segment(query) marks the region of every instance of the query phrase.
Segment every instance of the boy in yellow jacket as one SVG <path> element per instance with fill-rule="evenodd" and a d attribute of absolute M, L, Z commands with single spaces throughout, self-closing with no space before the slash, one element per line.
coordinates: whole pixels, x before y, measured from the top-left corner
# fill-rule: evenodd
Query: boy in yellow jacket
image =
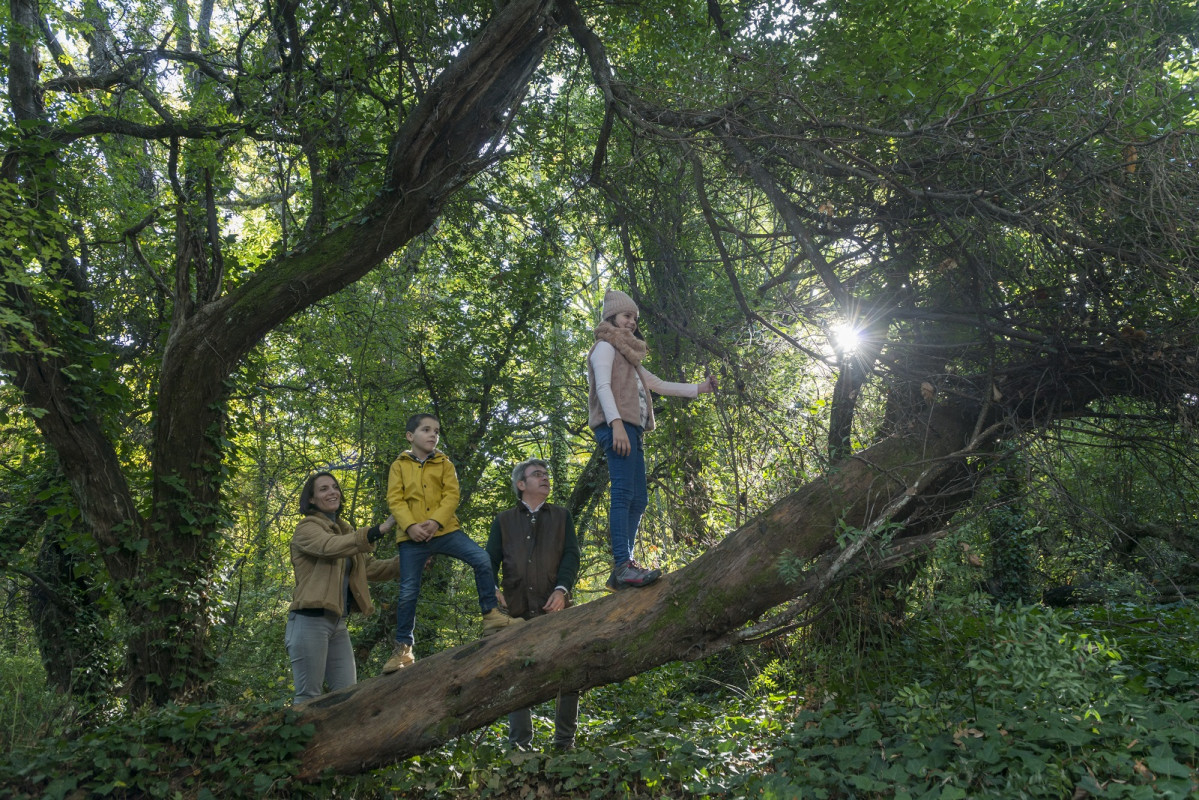
<path fill-rule="evenodd" d="M 406 426 L 406 437 L 411 446 L 394 461 L 389 472 L 387 500 L 396 524 L 400 571 L 400 582 L 394 652 L 384 668 L 384 673 L 390 673 L 415 663 L 413 654 L 415 615 L 424 566 L 430 555 L 441 554 L 461 560 L 473 569 L 483 621 L 484 636 L 523 620 L 510 618 L 497 607 L 496 587 L 489 557 L 484 549 L 463 532 L 455 513 L 459 498 L 459 486 L 454 466 L 445 454 L 437 449 L 440 432 L 440 421 L 431 413 L 412 415 Z"/>

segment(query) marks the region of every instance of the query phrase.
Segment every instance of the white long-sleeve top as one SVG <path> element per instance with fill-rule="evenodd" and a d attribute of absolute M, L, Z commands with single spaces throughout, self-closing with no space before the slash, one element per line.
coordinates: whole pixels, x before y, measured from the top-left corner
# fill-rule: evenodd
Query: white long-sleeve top
<path fill-rule="evenodd" d="M 615 348 L 608 342 L 598 341 L 590 356 L 590 362 L 595 378 L 595 391 L 606 420 L 610 425 L 613 420 L 621 418 L 611 387 L 612 366 L 617 355 Z M 643 367 L 637 371 L 640 418 L 634 424 L 644 427 L 648 419 L 649 391 L 662 395 L 693 398 L 698 396 L 699 384 L 671 382 L 664 381 Z M 646 381 L 640 379 L 644 374 Z"/>

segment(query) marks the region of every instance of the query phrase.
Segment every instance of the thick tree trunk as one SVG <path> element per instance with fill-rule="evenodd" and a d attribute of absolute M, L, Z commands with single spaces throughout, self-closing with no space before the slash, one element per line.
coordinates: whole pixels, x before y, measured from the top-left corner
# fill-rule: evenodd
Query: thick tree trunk
<path fill-rule="evenodd" d="M 642 590 L 622 592 L 425 659 L 412 667 L 315 700 L 302 709 L 302 722 L 315 724 L 316 731 L 303 758 L 302 778 L 314 779 L 327 769 L 351 774 L 410 756 L 488 723 L 505 713 L 553 697 L 560 688 L 583 689 L 624 679 L 670 661 L 696 659 L 730 644 L 728 633 L 803 592 L 805 587 L 826 588 L 810 581 L 788 583 L 788 578 L 823 554 L 835 553 L 838 524 L 864 528 L 908 494 L 912 502 L 893 518 L 900 519 L 926 500 L 936 506 L 946 494 L 923 498 L 945 475 L 960 474 L 964 448 L 975 421 L 971 413 L 939 406 L 904 436 L 892 436 L 842 463 L 825 478 L 801 489 L 740 529 L 685 568 Z M 951 503 L 964 502 L 969 493 L 949 495 Z"/>
<path fill-rule="evenodd" d="M 287 253 L 224 296 L 192 294 L 187 258 L 176 286 L 176 313 L 162 361 L 156 403 L 152 509 L 142 518 L 114 447 L 89 405 L 70 402 L 76 391 L 69 361 L 40 346 L 7 350 L 4 359 L 31 408 L 40 410 L 36 421 L 48 444 L 54 448 L 134 629 L 128 646 L 128 691 L 135 702 L 161 702 L 190 693 L 205 678 L 207 597 L 203 589 L 223 520 L 221 498 L 226 382 L 242 358 L 282 321 L 364 276 L 436 220 L 446 200 L 495 159 L 493 151 L 557 30 L 549 0 L 514 0 L 500 8 L 474 41 L 432 84 L 391 140 L 387 167 L 376 194 L 349 225 L 329 232 L 300 251 Z M 17 120 L 43 122 L 32 53 L 13 37 L 10 96 Z M 6 292 L 21 317 L 38 321 L 48 316 L 31 294 L 18 285 Z M 6 154 L 3 176 L 31 175 L 41 167 L 18 149 Z M 35 3 L 13 0 L 14 20 L 36 31 Z M 38 324 L 39 340 L 67 351 L 53 331 Z"/>
<path fill-rule="evenodd" d="M 100 596 L 86 571 L 78 569 L 82 560 L 66 543 L 68 531 L 56 518 L 47 522 L 35 567 L 35 579 L 29 591 L 30 615 L 48 682 L 59 692 L 68 693 L 83 701 L 84 710 L 100 701 L 112 691 L 112 678 L 106 657 L 102 629 L 106 613 L 99 602 Z"/>

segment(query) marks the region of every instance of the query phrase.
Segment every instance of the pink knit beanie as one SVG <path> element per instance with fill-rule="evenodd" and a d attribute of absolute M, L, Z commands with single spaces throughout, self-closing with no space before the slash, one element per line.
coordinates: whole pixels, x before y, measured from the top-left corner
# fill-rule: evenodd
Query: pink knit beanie
<path fill-rule="evenodd" d="M 638 307 L 629 295 L 619 290 L 613 289 L 608 289 L 605 294 L 602 309 L 601 320 L 607 320 L 622 312 L 631 311 L 635 316 L 639 315 Z"/>

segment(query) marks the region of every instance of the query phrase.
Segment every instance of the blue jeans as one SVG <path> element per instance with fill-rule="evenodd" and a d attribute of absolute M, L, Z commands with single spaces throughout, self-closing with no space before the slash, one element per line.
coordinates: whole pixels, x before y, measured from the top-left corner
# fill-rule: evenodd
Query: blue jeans
<path fill-rule="evenodd" d="M 409 540 L 399 543 L 400 583 L 397 611 L 396 643 L 414 645 L 413 631 L 415 624 L 416 609 L 425 563 L 430 555 L 445 555 L 463 561 L 473 569 L 480 607 L 483 615 L 497 606 L 496 589 L 490 558 L 485 550 L 460 529 L 433 538 L 429 541 L 420 543 Z"/>
<path fill-rule="evenodd" d="M 620 456 L 613 450 L 613 435 L 611 426 L 607 424 L 596 426 L 593 433 L 598 443 L 604 448 L 608 466 L 610 481 L 609 533 L 614 563 L 618 565 L 632 559 L 639 524 L 648 503 L 646 472 L 643 444 L 643 432 L 642 427 L 626 423 L 624 428 L 630 443 L 630 452 L 628 456 Z"/>

